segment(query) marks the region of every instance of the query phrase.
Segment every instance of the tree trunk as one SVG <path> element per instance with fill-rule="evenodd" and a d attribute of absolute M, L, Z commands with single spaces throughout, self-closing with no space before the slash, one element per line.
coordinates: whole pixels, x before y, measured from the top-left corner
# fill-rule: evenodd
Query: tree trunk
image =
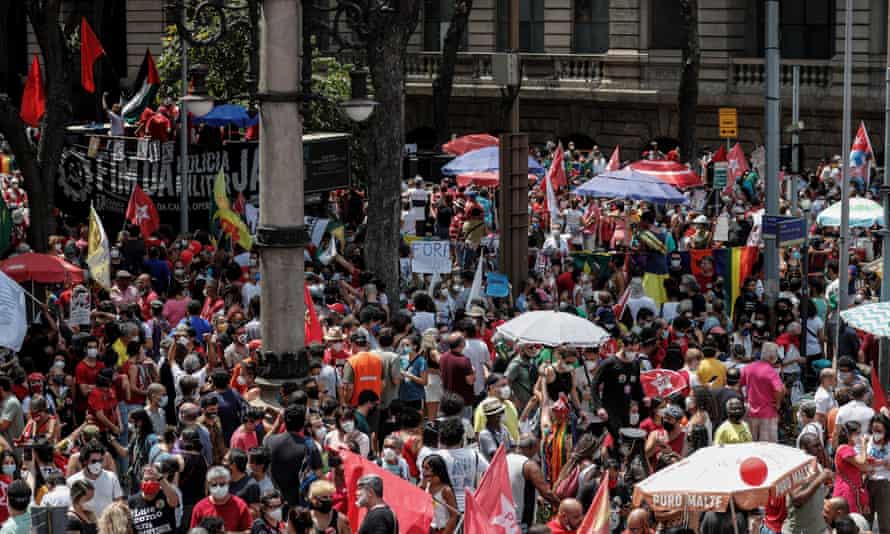
<path fill-rule="evenodd" d="M 687 29 L 687 41 L 683 51 L 682 60 L 683 60 L 679 90 L 679 133 L 681 152 L 681 158 L 686 161 L 693 161 L 697 156 L 696 121 L 698 97 L 698 85 L 701 53 L 698 26 L 698 0 L 681 0 L 680 2 Z"/>
<path fill-rule="evenodd" d="M 458 52 L 464 35 L 467 29 L 469 15 L 472 8 L 472 0 L 454 0 L 454 12 L 445 37 L 442 52 L 441 62 L 438 74 L 433 83 L 433 116 L 437 139 L 437 143 L 444 144 L 449 140 L 451 134 L 449 120 L 449 107 Z"/>
<path fill-rule="evenodd" d="M 397 309 L 399 300 L 399 260 L 402 164 L 405 138 L 404 125 L 405 103 L 404 57 L 408 41 L 416 25 L 419 12 L 419 0 L 401 0 L 396 11 L 377 14 L 374 18 L 372 29 L 367 38 L 366 49 L 368 64 L 374 89 L 374 98 L 379 104 L 370 120 L 366 138 L 367 146 L 368 189 L 367 231 L 365 258 L 368 267 L 386 286 L 386 294 L 393 309 Z"/>
<path fill-rule="evenodd" d="M 36 147 L 28 139 L 24 125 L 19 116 L 19 110 L 7 100 L 0 100 L 0 132 L 8 142 L 23 176 L 24 186 L 29 196 L 30 220 L 29 243 L 33 249 L 44 253 L 48 247 L 48 237 L 55 231 L 54 202 L 55 183 L 64 143 L 65 131 L 71 112 L 70 100 L 71 94 L 71 60 L 66 38 L 59 23 L 59 17 L 61 0 L 28 0 L 24 7 L 42 53 L 46 102 L 46 112 L 42 120 L 40 139 Z"/>

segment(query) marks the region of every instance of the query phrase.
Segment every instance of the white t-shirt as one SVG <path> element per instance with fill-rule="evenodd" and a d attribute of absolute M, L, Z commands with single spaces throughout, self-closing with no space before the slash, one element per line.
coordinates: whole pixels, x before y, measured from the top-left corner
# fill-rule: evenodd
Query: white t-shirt
<path fill-rule="evenodd" d="M 861 401 L 853 400 L 838 409 L 835 425 L 839 427 L 849 421 L 857 421 L 862 429 L 868 429 L 870 421 L 874 415 L 874 410 Z"/>
<path fill-rule="evenodd" d="M 807 319 L 806 348 L 807 356 L 822 354 L 822 346 L 816 334 L 824 327 L 824 322 L 817 316 L 815 316 Z"/>
<path fill-rule="evenodd" d="M 471 361 L 475 375 L 474 392 L 477 396 L 485 390 L 485 376 L 484 371 L 486 363 L 490 362 L 490 354 L 487 347 L 484 342 L 478 339 L 467 339 L 463 354 Z"/>
<path fill-rule="evenodd" d="M 67 484 L 69 489 L 73 483 L 79 480 L 87 480 L 92 483 L 94 490 L 94 497 L 84 506 L 98 516 L 116 500 L 124 497 L 120 484 L 116 475 L 104 469 L 94 481 L 87 478 L 82 469 L 67 479 Z"/>
<path fill-rule="evenodd" d="M 482 476 L 488 468 L 489 464 L 475 447 L 466 447 L 458 449 L 444 449 L 437 451 L 445 460 L 457 502 L 457 507 L 462 513 L 464 509 L 465 487 L 474 490 Z"/>
<path fill-rule="evenodd" d="M 241 293 L 242 297 L 242 304 L 246 310 L 249 305 L 250 301 L 253 296 L 257 296 L 261 294 L 261 290 L 260 285 L 252 282 L 246 282 L 242 287 Z"/>
<path fill-rule="evenodd" d="M 879 445 L 875 444 L 870 436 L 866 446 L 867 456 L 874 469 L 868 476 L 871 480 L 890 480 L 890 468 L 887 468 L 883 463 L 890 455 L 890 443 L 885 439 L 883 444 Z"/>
<path fill-rule="evenodd" d="M 816 413 L 828 416 L 827 415 L 830 410 L 837 406 L 837 402 L 831 392 L 820 386 L 817 390 L 814 397 L 814 401 L 816 405 Z"/>

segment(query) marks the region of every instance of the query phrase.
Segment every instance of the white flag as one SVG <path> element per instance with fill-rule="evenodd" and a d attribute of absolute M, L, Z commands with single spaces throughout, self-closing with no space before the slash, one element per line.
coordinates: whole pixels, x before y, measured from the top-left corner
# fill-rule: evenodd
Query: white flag
<path fill-rule="evenodd" d="M 466 303 L 465 310 L 469 312 L 473 305 L 474 301 L 482 299 L 482 285 L 483 277 L 484 259 L 480 253 L 477 267 L 469 295 Z"/>
<path fill-rule="evenodd" d="M 21 350 L 22 344 L 27 331 L 27 317 L 25 295 L 23 288 L 4 273 L 0 272 L 0 346 L 9 348 L 17 352 Z"/>
<path fill-rule="evenodd" d="M 110 246 L 103 226 L 95 209 L 92 206 L 90 212 L 89 227 L 88 252 L 86 262 L 90 270 L 90 276 L 105 288 L 110 288 L 111 284 Z"/>

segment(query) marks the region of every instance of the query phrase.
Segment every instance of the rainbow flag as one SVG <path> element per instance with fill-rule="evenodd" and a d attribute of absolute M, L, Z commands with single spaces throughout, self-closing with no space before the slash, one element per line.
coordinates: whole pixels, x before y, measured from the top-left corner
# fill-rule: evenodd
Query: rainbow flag
<path fill-rule="evenodd" d="M 740 295 L 744 280 L 751 274 L 759 256 L 759 248 L 750 246 L 715 249 L 711 250 L 711 255 L 714 259 L 716 273 L 723 278 L 725 299 L 728 313 L 732 316 L 735 302 Z"/>

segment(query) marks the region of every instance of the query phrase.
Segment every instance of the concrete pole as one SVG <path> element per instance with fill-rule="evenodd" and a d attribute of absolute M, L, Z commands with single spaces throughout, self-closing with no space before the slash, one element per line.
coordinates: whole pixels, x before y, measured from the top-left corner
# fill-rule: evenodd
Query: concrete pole
<path fill-rule="evenodd" d="M 886 227 L 890 222 L 890 166 L 888 162 L 890 158 L 890 31 L 887 31 L 887 49 L 885 79 L 884 142 L 883 187 L 884 185 L 883 201 L 885 226 L 882 236 L 882 272 L 880 301 L 885 302 L 890 301 L 890 231 Z M 879 371 L 880 384 L 886 385 L 890 380 L 890 338 L 880 338 Z M 888 28 L 890 28 L 890 0 L 888 0 L 887 14 L 888 20 Z"/>
<path fill-rule="evenodd" d="M 188 189 L 189 182 L 188 161 L 188 148 L 189 138 L 187 105 L 181 99 L 179 108 L 180 116 L 180 227 L 180 234 L 187 234 L 189 225 L 189 212 Z M 181 98 L 187 96 L 189 87 L 188 72 L 188 42 L 180 35 L 181 47 Z M 182 9 L 180 14 L 185 19 L 185 10 Z M 183 25 L 187 22 L 183 19 Z"/>
<path fill-rule="evenodd" d="M 849 186 L 851 129 L 851 113 L 852 109 L 851 94 L 852 68 L 852 12 L 853 0 L 846 0 L 845 19 L 844 54 L 842 146 L 841 220 L 839 243 L 840 250 L 839 275 L 839 312 L 847 309 L 849 298 L 849 270 Z"/>
<path fill-rule="evenodd" d="M 260 210 L 258 235 L 263 234 L 268 241 L 260 248 L 261 292 L 261 327 L 264 350 L 280 354 L 288 352 L 294 353 L 304 347 L 304 325 L 305 317 L 303 240 L 299 237 L 304 228 L 304 173 L 302 135 L 303 127 L 296 96 L 300 89 L 300 73 L 302 54 L 302 25 L 301 4 L 299 0 L 266 0 L 263 4 L 263 27 L 261 33 L 260 72 Z"/>
<path fill-rule="evenodd" d="M 790 180 L 790 201 L 793 215 L 798 217 L 798 177 L 800 173 L 799 162 L 799 133 L 798 126 L 800 118 L 800 100 L 799 96 L 800 88 L 800 65 L 793 65 L 793 72 L 792 115 L 792 138 L 791 142 L 792 154 L 792 160 L 791 164 L 792 176 Z"/>
<path fill-rule="evenodd" d="M 775 216 L 779 215 L 779 191 L 778 176 L 780 160 L 780 91 L 779 6 L 778 0 L 766 0 L 766 43 L 765 47 L 766 61 L 765 113 L 766 133 L 766 172 L 765 181 L 766 215 Z M 778 295 L 778 250 L 776 238 L 764 238 L 765 243 L 766 299 L 771 309 Z"/>
<path fill-rule="evenodd" d="M 519 0 L 510 0 L 508 17 L 508 23 L 509 29 L 508 34 L 508 47 L 511 53 L 520 54 L 520 39 L 519 35 L 520 17 L 520 4 Z M 519 107 L 520 101 L 518 89 L 515 99 L 513 99 L 509 115 L 509 123 L 511 133 L 516 134 L 520 132 L 520 120 Z"/>

